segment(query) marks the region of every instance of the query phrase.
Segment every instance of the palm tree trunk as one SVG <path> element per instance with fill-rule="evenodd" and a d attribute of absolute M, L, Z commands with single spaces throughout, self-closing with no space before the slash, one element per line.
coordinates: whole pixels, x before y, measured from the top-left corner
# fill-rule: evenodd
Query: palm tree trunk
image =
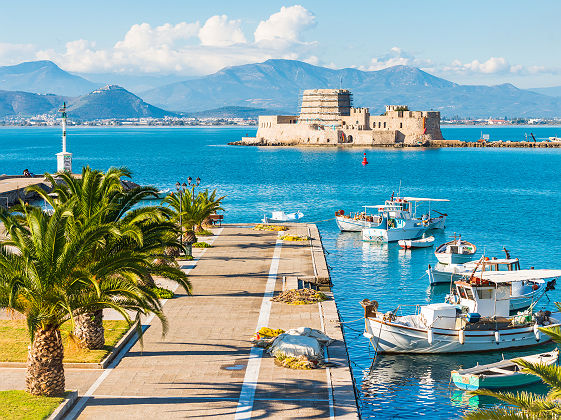
<path fill-rule="evenodd" d="M 103 310 L 98 310 L 98 311 L 80 314 L 75 317 L 75 323 L 74 334 L 78 339 L 78 347 L 89 349 L 103 349 L 105 345 L 104 329 L 103 322 Z"/>
<path fill-rule="evenodd" d="M 64 351 L 61 337 L 59 329 L 40 329 L 35 333 L 33 342 L 30 347 L 28 354 L 26 378 L 26 391 L 34 395 L 51 396 L 60 396 L 64 394 L 65 390 L 65 380 L 63 364 Z"/>

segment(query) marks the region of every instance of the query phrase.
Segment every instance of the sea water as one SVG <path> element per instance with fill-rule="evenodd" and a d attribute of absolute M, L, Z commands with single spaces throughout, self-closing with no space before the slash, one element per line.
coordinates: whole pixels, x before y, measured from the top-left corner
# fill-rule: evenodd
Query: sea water
<path fill-rule="evenodd" d="M 141 184 L 152 184 L 160 188 L 173 188 L 176 182 L 186 182 L 188 176 L 201 178 L 201 188 L 216 189 L 225 196 L 225 222 L 258 222 L 265 214 L 277 209 L 289 212 L 300 210 L 305 214 L 305 221 L 318 223 L 327 255 L 339 310 L 344 322 L 344 330 L 363 418 L 457 418 L 468 408 L 491 406 L 495 401 L 487 398 L 471 397 L 450 385 L 450 370 L 500 360 L 503 353 L 452 355 L 379 355 L 373 364 L 374 351 L 363 336 L 363 309 L 358 302 L 365 298 L 377 300 L 383 312 L 399 306 L 442 302 L 449 286 L 429 287 L 425 269 L 436 262 L 432 248 L 404 252 L 395 245 L 362 243 L 359 233 L 339 233 L 333 217 L 336 210 L 357 211 L 364 205 L 382 204 L 393 193 L 410 196 L 445 198 L 451 202 L 434 204 L 433 209 L 449 214 L 446 230 L 433 232 L 437 244 L 447 241 L 456 233 L 478 246 L 478 255 L 503 257 L 503 246 L 520 259 L 522 268 L 561 268 L 560 226 L 561 178 L 561 149 L 394 149 L 266 148 L 227 146 L 227 142 L 255 133 L 254 127 L 213 128 L 69 128 L 68 132 L 68 150 L 72 152 L 75 172 L 85 165 L 104 170 L 112 166 L 125 166 L 133 170 L 133 180 Z M 0 173 L 19 174 L 26 168 L 35 173 L 56 171 L 55 153 L 60 151 L 60 130 L 56 128 L 1 128 L 0 133 Z M 537 139 L 561 135 L 561 127 L 444 127 L 443 134 L 448 139 L 477 140 L 482 134 L 490 134 L 491 140 L 523 140 L 531 131 Z M 521 352 L 504 352 L 504 358 L 551 348 L 537 347 Z M 549 292 L 550 301 L 561 300 L 561 291 Z M 365 151 L 369 162 L 367 166 L 360 165 Z M 539 385 L 529 389 L 544 393 L 545 388 Z M 545 298 L 541 303 L 551 309 L 554 305 Z M 405 306 L 404 311 L 413 310 L 414 306 Z"/>

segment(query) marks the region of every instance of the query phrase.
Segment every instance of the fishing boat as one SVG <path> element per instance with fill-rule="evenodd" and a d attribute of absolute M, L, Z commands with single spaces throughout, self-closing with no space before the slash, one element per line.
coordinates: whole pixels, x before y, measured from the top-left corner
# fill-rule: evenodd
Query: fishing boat
<path fill-rule="evenodd" d="M 376 214 L 372 209 L 379 209 L 384 206 L 400 206 L 403 211 L 410 212 L 410 219 L 417 219 L 425 225 L 429 229 L 444 229 L 447 215 L 448 214 L 439 212 L 435 210 L 431 210 L 431 202 L 444 202 L 450 200 L 444 199 L 421 198 L 413 197 L 395 197 L 392 195 L 391 199 L 385 201 L 384 205 L 380 206 L 363 206 L 365 211 L 346 214 L 344 210 L 339 210 L 335 212 L 335 216 L 336 222 L 341 232 L 359 232 L 363 229 L 373 227 L 381 223 L 381 218 L 380 214 Z M 429 206 L 428 212 L 419 217 L 417 215 L 418 205 L 424 202 L 428 202 Z M 435 212 L 439 216 L 434 216 Z"/>
<path fill-rule="evenodd" d="M 552 325 L 561 326 L 561 313 L 542 312 L 532 313 L 535 302 L 525 313 L 510 317 L 510 291 L 512 278 L 505 278 L 505 273 L 512 277 L 513 273 L 495 272 L 484 272 L 476 277 L 454 283 L 459 297 L 458 303 L 436 303 L 425 305 L 414 305 L 414 314 L 398 315 L 408 305 L 400 305 L 395 310 L 384 313 L 378 310 L 377 302 L 365 299 L 361 303 L 365 310 L 365 329 L 364 336 L 368 338 L 378 353 L 424 353 L 428 354 L 489 351 L 531 346 L 549 341 L 550 337 L 540 331 L 538 327 Z M 556 278 L 561 276 L 561 270 L 521 270 L 515 272 L 518 280 L 523 281 L 539 278 Z M 543 293 L 549 291 L 547 286 Z M 551 288 L 556 283 L 552 281 Z"/>
<path fill-rule="evenodd" d="M 372 242 L 393 242 L 401 240 L 416 239 L 421 237 L 428 229 L 428 225 L 419 219 L 412 218 L 411 207 L 411 202 L 401 199 L 398 201 L 390 201 L 383 205 L 377 206 L 379 214 L 379 224 L 362 229 L 362 237 L 363 241 Z"/>
<path fill-rule="evenodd" d="M 370 227 L 374 225 L 378 225 L 380 221 L 378 214 L 372 214 L 371 209 L 375 209 L 378 207 L 372 206 L 364 206 L 364 211 L 360 212 L 345 214 L 345 210 L 339 210 L 335 212 L 335 220 L 341 232 L 361 232 L 363 228 Z"/>
<path fill-rule="evenodd" d="M 497 389 L 518 387 L 540 382 L 541 378 L 538 376 L 521 372 L 521 367 L 514 360 L 522 360 L 526 362 L 547 366 L 551 366 L 558 363 L 559 355 L 559 351 L 556 347 L 553 351 L 504 360 L 490 364 L 480 365 L 471 368 L 454 370 L 451 373 L 451 379 L 459 389 L 472 391 L 479 389 Z"/>
<path fill-rule="evenodd" d="M 477 247 L 470 242 L 461 239 L 461 234 L 458 238 L 454 234 L 454 239 L 438 246 L 435 251 L 435 255 L 439 262 L 443 264 L 460 264 L 465 263 L 473 259 L 473 255 L 477 252 Z"/>
<path fill-rule="evenodd" d="M 431 285 L 443 283 L 452 283 L 473 272 L 486 271 L 515 271 L 520 270 L 520 263 L 518 258 L 512 258 L 505 248 L 506 258 L 500 259 L 494 257 L 490 259 L 487 257 L 481 257 L 480 259 L 458 264 L 444 264 L 439 262 L 434 266 L 429 265 L 426 271 Z"/>
<path fill-rule="evenodd" d="M 299 220 L 305 216 L 302 212 L 298 211 L 294 213 L 288 213 L 288 214 L 283 211 L 273 211 L 271 217 L 267 217 L 267 215 L 265 215 L 262 221 L 264 223 L 276 223 L 291 222 L 295 222 Z"/>
<path fill-rule="evenodd" d="M 398 245 L 402 248 L 404 249 L 408 249 L 423 248 L 432 247 L 434 243 L 434 239 L 433 235 L 428 237 L 420 238 L 421 239 L 409 240 L 402 240 L 398 241 Z"/>

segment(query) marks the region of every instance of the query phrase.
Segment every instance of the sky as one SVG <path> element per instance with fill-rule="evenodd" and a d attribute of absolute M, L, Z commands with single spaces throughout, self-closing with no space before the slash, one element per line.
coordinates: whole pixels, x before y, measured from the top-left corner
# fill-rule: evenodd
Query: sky
<path fill-rule="evenodd" d="M 0 66 L 41 59 L 52 60 L 65 70 L 77 73 L 151 74 L 193 76 L 210 74 L 224 67 L 264 61 L 270 58 L 295 59 L 333 68 L 353 67 L 363 70 L 376 70 L 400 64 L 418 67 L 432 74 L 461 84 L 489 84 L 512 83 L 520 88 L 561 86 L 561 0 L 472 0 L 468 1 L 414 0 L 387 1 L 369 0 L 340 1 L 314 0 L 297 2 L 240 0 L 236 1 L 146 0 L 99 0 L 88 2 L 47 2 L 43 0 L 2 1 L 0 17 Z"/>

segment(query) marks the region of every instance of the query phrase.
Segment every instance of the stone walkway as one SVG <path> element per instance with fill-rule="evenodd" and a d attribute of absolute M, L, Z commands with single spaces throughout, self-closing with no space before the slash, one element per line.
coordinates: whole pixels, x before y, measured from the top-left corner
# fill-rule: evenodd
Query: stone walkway
<path fill-rule="evenodd" d="M 258 232 L 243 226 L 227 225 L 214 240 L 214 247 L 208 249 L 189 274 L 193 286 L 194 296 L 180 295 L 163 306 L 169 322 L 168 334 L 162 339 L 160 321 L 154 320 L 144 335 L 143 346 L 136 342 L 114 368 L 107 370 L 67 370 L 67 388 L 78 388 L 80 397 L 91 393 L 89 399 L 82 398 L 73 413 L 81 419 L 135 419 L 158 415 L 167 418 L 206 418 L 219 416 L 223 418 L 330 418 L 358 418 L 343 342 L 337 342 L 329 349 L 330 357 L 340 366 L 332 369 L 290 370 L 276 365 L 271 357 L 263 354 L 254 373 L 247 369 L 251 350 L 250 338 L 254 334 L 262 308 L 267 281 L 271 277 L 275 292 L 283 290 L 282 276 L 314 276 L 314 268 L 309 243 L 285 242 L 277 244 L 275 232 Z M 316 305 L 295 306 L 272 302 L 267 326 L 286 329 L 304 326 L 322 329 L 320 310 L 332 320 L 325 326 L 328 335 L 341 337 L 334 321 L 337 316 L 334 301 Z M 23 370 L 12 369 L 11 382 L 23 386 Z M 249 410 L 240 410 L 238 406 L 243 388 L 245 396 L 250 395 Z M 278 273 L 273 273 L 272 263 L 276 245 L 279 254 Z M 301 234 L 308 234 L 307 225 L 298 225 L 295 229 Z M 331 390 L 335 398 L 330 400 Z"/>

